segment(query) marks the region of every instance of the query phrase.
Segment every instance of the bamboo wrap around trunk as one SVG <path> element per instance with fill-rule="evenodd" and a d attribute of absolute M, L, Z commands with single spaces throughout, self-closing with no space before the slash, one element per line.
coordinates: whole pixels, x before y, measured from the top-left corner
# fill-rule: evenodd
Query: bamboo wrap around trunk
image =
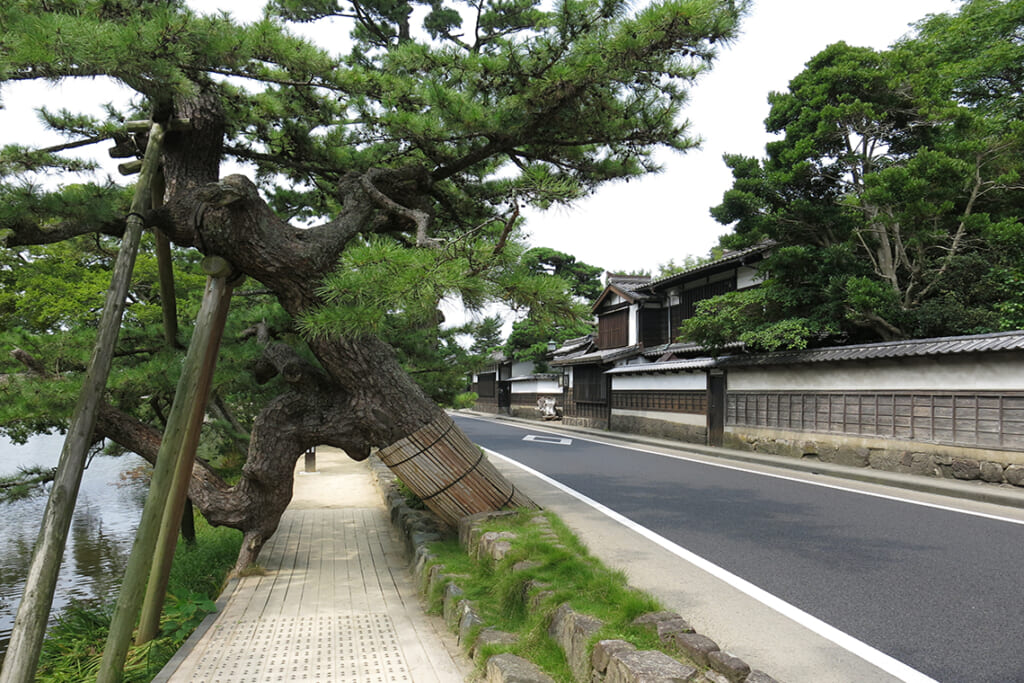
<path fill-rule="evenodd" d="M 485 456 L 482 450 L 470 441 L 447 415 L 443 415 L 419 430 L 379 451 L 377 456 L 436 513 L 450 525 L 455 526 L 460 518 L 472 514 L 506 508 L 536 508 L 536 504 L 520 492 L 497 471 Z"/>

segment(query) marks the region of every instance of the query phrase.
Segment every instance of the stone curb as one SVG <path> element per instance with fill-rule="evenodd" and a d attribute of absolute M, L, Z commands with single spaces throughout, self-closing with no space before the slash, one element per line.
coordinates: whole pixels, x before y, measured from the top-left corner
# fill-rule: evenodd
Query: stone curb
<path fill-rule="evenodd" d="M 710 638 L 696 633 L 683 617 L 673 612 L 660 612 L 639 616 L 635 624 L 651 629 L 668 649 L 684 655 L 702 669 L 682 662 L 659 650 L 639 651 L 633 643 L 619 640 L 603 640 L 588 648 L 590 642 L 603 625 L 600 619 L 574 611 L 567 603 L 559 606 L 550 616 L 549 634 L 563 650 L 577 683 L 631 683 L 692 681 L 710 683 L 779 683 L 764 672 L 752 669 L 746 662 L 724 651 Z M 398 491 L 395 475 L 375 456 L 367 460 L 374 480 L 385 499 L 393 526 L 401 534 L 410 560 L 410 569 L 419 580 L 421 588 L 429 593 L 441 586 L 444 595 L 442 613 L 448 627 L 458 635 L 458 641 L 476 661 L 483 645 L 515 643 L 515 636 L 488 627 L 458 585 L 458 576 L 446 574 L 440 564 L 429 565 L 433 558 L 426 544 L 442 539 L 453 532 L 430 512 L 412 510 Z M 471 515 L 460 520 L 458 531 L 460 544 L 475 558 L 488 557 L 500 562 L 511 548 L 516 535 L 506 532 L 483 532 L 483 522 L 519 513 L 504 511 Z M 484 667 L 486 683 L 554 683 L 553 679 L 532 662 L 508 653 L 489 657 Z M 534 584 L 527 587 L 523 599 L 528 610 L 540 610 L 549 594 L 543 585 Z M 515 566 L 529 567 L 528 561 Z"/>

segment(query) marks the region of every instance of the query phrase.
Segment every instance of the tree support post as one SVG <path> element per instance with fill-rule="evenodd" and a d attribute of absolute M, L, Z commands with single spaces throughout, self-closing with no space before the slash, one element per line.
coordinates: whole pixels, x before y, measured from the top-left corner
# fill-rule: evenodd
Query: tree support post
<path fill-rule="evenodd" d="M 200 422 L 209 392 L 209 381 L 204 394 L 200 395 L 204 374 L 204 365 L 212 363 L 215 358 L 232 288 L 225 275 L 209 277 L 202 305 L 198 316 L 192 342 L 189 347 L 153 472 L 150 489 L 122 584 L 97 679 L 97 683 L 118 683 L 121 679 L 133 629 L 146 588 L 162 522 L 168 515 L 168 506 L 179 460 L 187 445 L 189 428 L 194 412 L 201 415 L 195 422 Z M 177 516 L 172 521 L 176 532 L 181 513 L 179 506 Z M 216 259 L 225 266 L 224 274 L 231 269 L 223 259 Z M 161 601 L 156 610 L 158 620 Z M 192 472 L 190 464 L 185 471 Z"/>
<path fill-rule="evenodd" d="M 218 353 L 228 313 L 232 290 L 239 282 L 231 279 L 232 268 L 224 259 L 217 257 L 206 257 L 201 264 L 208 275 L 206 289 L 192 344 L 200 346 L 198 352 L 200 367 L 195 387 L 190 393 L 181 397 L 190 403 L 191 410 L 187 416 L 188 421 L 161 524 L 148 581 L 135 643 L 140 645 L 153 639 L 157 634 L 179 531 L 185 510 L 189 484 L 213 378 Z M 168 423 L 168 432 L 176 426 Z"/>
<path fill-rule="evenodd" d="M 22 600 L 19 607 L 0 678 L 1 683 L 28 683 L 34 679 L 69 529 L 103 393 L 109 374 L 125 307 L 126 298 L 143 228 L 142 214 L 150 205 L 150 180 L 158 169 L 165 129 L 161 123 L 150 124 L 150 133 L 139 180 L 137 184 L 100 322 L 97 337 L 81 393 L 71 419 L 28 572 Z"/>
<path fill-rule="evenodd" d="M 180 348 L 177 338 L 178 333 L 176 300 L 174 284 L 173 264 L 169 238 L 160 230 L 155 228 L 154 233 L 158 266 L 159 282 L 165 340 L 169 349 Z M 152 189 L 153 209 L 163 206 L 165 188 L 165 181 L 162 171 L 154 179 Z"/>

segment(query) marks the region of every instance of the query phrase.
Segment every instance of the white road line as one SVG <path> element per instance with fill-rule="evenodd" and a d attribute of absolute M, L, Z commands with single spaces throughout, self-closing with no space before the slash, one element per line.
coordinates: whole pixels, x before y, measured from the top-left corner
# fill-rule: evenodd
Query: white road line
<path fill-rule="evenodd" d="M 533 434 L 529 434 L 523 437 L 523 441 L 542 443 L 554 445 L 572 445 L 573 441 L 572 438 L 556 436 L 542 436 Z"/>
<path fill-rule="evenodd" d="M 950 512 L 1019 525 L 1024 525 L 1024 520 L 1007 517 L 939 504 L 916 500 L 895 495 L 868 491 L 802 478 L 760 471 L 737 465 L 718 463 L 703 459 L 655 451 L 640 447 L 577 436 L 575 440 L 650 454 L 662 457 L 696 463 L 708 466 L 767 477 L 888 500 Z M 544 430 L 531 426 L 530 431 L 547 431 L 552 434 L 564 434 L 553 430 Z M 490 421 L 486 418 L 465 415 L 458 416 L 483 421 Z M 526 430 L 523 426 L 502 423 L 503 426 Z M 863 482 L 867 484 L 882 486 L 892 486 L 879 482 Z M 763 463 L 767 467 L 785 467 L 769 463 Z M 826 472 L 822 472 L 821 476 L 839 477 Z M 686 444 L 681 442 L 678 448 L 685 451 Z M 938 496 L 942 493 L 929 493 Z M 716 456 L 704 456 L 710 458 Z"/>
<path fill-rule="evenodd" d="M 483 448 L 486 453 L 517 467 L 568 494 L 663 548 L 774 610 L 861 658 L 882 670 L 908 683 L 937 683 L 935 680 L 861 641 L 843 632 L 702 557 L 678 545 L 581 493 L 535 470 L 491 449 Z"/>

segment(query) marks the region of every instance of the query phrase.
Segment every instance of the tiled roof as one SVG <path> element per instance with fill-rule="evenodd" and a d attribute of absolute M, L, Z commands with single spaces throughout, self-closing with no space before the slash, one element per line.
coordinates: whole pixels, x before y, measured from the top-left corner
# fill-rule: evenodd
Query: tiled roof
<path fill-rule="evenodd" d="M 1024 330 L 988 334 L 899 341 L 747 355 L 740 354 L 720 357 L 700 357 L 670 360 L 641 364 L 619 366 L 609 370 L 604 374 L 645 374 L 705 369 L 715 367 L 765 366 L 918 357 L 954 355 L 1008 351 L 1024 352 Z M 649 358 L 657 358 L 670 351 L 697 350 L 698 346 L 691 344 L 670 344 L 643 350 L 640 355 Z"/>
<path fill-rule="evenodd" d="M 564 341 L 561 347 L 552 352 L 555 357 L 567 354 L 582 349 L 592 343 L 594 339 L 594 335 L 584 335 L 584 336 Z"/>
<path fill-rule="evenodd" d="M 638 355 L 641 347 L 633 346 L 593 351 L 587 351 L 572 353 L 553 359 L 550 364 L 554 366 L 561 366 L 591 364 L 604 364 Z"/>
<path fill-rule="evenodd" d="M 1004 351 L 1024 351 L 1024 331 L 1015 331 L 976 335 L 922 339 L 831 347 L 798 351 L 783 351 L 763 354 L 726 356 L 719 359 L 718 366 L 803 364 L 809 363 L 952 355 Z"/>
<path fill-rule="evenodd" d="M 741 262 L 748 256 L 769 251 L 775 245 L 774 241 L 769 240 L 741 250 L 728 252 L 719 259 L 693 267 L 685 271 L 652 281 L 644 289 L 653 290 L 660 286 L 676 280 L 686 280 L 705 270 L 712 270 L 718 267 L 736 262 Z"/>
<path fill-rule="evenodd" d="M 649 284 L 653 279 L 649 276 L 616 274 L 612 273 L 607 273 L 606 286 L 614 285 L 624 290 L 630 291 Z"/>
<path fill-rule="evenodd" d="M 645 374 L 675 372 L 694 370 L 701 370 L 717 366 L 715 359 L 710 357 L 702 357 L 689 359 L 620 366 L 608 370 L 604 374 L 614 375 L 635 374 Z"/>
<path fill-rule="evenodd" d="M 699 344 L 694 342 L 675 342 L 645 348 L 641 354 L 646 358 L 660 358 L 666 354 L 691 356 L 697 354 L 707 354 L 705 348 Z M 723 347 L 728 350 L 740 350 L 744 347 L 742 342 L 733 342 Z"/>

